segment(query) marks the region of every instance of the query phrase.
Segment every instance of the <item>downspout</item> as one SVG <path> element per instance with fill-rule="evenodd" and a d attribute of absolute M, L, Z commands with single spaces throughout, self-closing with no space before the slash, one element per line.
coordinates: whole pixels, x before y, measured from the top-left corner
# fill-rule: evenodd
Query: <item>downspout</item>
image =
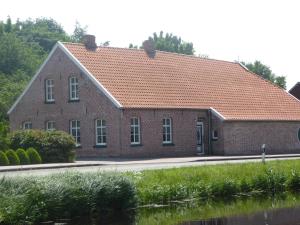
<path fill-rule="evenodd" d="M 120 109 L 119 120 L 119 156 L 121 156 L 123 151 L 122 138 L 122 122 L 124 111 L 123 109 Z"/>
<path fill-rule="evenodd" d="M 209 146 L 208 155 L 212 155 L 213 154 L 212 143 L 212 128 L 211 130 L 212 122 L 212 113 L 210 108 L 208 111 L 208 134 L 209 132 L 208 136 L 209 140 L 208 139 Z"/>

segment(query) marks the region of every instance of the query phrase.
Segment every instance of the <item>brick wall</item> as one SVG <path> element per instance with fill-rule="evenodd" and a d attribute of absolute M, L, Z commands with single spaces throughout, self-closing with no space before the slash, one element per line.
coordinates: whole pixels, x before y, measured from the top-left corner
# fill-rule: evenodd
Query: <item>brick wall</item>
<path fill-rule="evenodd" d="M 298 131 L 300 127 L 300 122 L 278 122 L 225 122 L 223 127 L 224 131 L 224 153 L 227 155 L 239 155 L 258 154 L 262 154 L 261 145 L 266 143 L 266 148 L 267 154 L 292 153 L 300 153 L 300 142 L 298 138 Z"/>

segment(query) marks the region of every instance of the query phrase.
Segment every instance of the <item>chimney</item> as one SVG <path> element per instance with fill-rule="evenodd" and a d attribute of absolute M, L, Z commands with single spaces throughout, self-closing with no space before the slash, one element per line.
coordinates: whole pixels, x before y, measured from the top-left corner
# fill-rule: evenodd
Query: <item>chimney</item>
<path fill-rule="evenodd" d="M 96 39 L 94 35 L 84 35 L 82 41 L 85 46 L 88 50 L 96 50 L 97 46 L 96 41 L 95 43 L 95 39 Z"/>
<path fill-rule="evenodd" d="M 150 58 L 154 58 L 156 53 L 155 46 L 153 40 L 145 40 L 143 43 L 143 47 L 145 51 Z"/>

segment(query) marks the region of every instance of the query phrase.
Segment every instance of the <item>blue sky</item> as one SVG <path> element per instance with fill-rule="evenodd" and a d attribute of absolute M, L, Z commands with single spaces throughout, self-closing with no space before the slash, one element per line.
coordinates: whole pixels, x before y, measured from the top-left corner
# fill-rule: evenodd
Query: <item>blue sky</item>
<path fill-rule="evenodd" d="M 23 1 L 17 0 L 1 1 L 0 20 L 6 20 L 8 14 L 13 20 L 40 17 L 51 17 L 59 22 L 68 33 L 72 33 L 76 20 L 82 25 L 87 25 L 89 33 L 96 35 L 98 43 L 109 40 L 111 46 L 128 47 L 129 43 L 139 44 L 150 35 L 161 30 L 175 34 L 187 41 L 193 42 L 198 54 L 205 54 L 212 58 L 232 61 L 237 60 L 251 62 L 257 59 L 270 67 L 278 75 L 287 75 L 288 89 L 292 87 L 300 78 L 299 60 L 300 52 L 300 34 L 299 23 L 300 19 L 299 4 L 296 0 L 274 1 L 268 0 L 190 0 L 181 1 L 175 0 L 153 0 L 149 1 L 141 0 L 103 0 L 94 1 L 90 0 L 80 1 L 61 1 L 56 0 L 48 1 L 29 0 Z"/>

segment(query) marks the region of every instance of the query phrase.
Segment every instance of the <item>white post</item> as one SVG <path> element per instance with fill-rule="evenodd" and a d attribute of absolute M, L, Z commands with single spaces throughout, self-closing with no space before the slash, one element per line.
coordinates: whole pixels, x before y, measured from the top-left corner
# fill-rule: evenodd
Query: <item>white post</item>
<path fill-rule="evenodd" d="M 264 144 L 261 146 L 262 150 L 262 163 L 265 164 L 265 156 L 266 154 L 265 149 L 266 145 Z"/>

